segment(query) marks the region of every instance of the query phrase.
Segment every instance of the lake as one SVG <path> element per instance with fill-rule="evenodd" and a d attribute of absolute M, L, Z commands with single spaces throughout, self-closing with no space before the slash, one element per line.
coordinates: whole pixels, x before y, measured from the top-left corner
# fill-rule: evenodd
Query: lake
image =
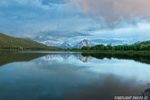
<path fill-rule="evenodd" d="M 36 51 L 8 52 L 4 52 L 0 51 L 0 100 L 114 100 L 114 96 L 138 96 L 148 88 L 147 85 L 150 81 L 150 57 L 148 56 L 133 55 L 117 54 L 111 54 L 89 53 L 63 52 L 56 52 Z"/>

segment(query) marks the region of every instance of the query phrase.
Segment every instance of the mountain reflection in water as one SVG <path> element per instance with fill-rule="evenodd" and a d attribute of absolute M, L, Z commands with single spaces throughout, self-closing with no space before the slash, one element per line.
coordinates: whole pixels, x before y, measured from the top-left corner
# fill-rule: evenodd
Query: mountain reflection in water
<path fill-rule="evenodd" d="M 117 58 L 115 59 L 120 59 L 133 60 L 138 62 L 147 63 L 145 64 L 150 64 L 150 56 L 148 55 L 136 55 L 122 54 L 118 54 L 104 53 L 57 53 L 53 54 L 54 53 L 50 54 L 49 54 L 44 57 L 47 59 L 51 59 L 56 57 L 60 57 L 64 59 L 68 59 L 70 56 L 74 56 L 78 59 L 84 63 L 88 63 L 89 62 L 94 58 L 100 59 L 103 60 L 105 58 L 112 59 Z"/>
<path fill-rule="evenodd" d="M 92 57 L 90 56 L 88 57 L 84 56 L 83 57 L 81 53 L 71 53 L 73 54 L 69 53 L 59 53 L 61 54 L 57 53 L 59 54 L 50 54 L 45 56 L 46 59 L 51 59 L 57 57 L 59 58 L 60 57 L 64 59 L 68 59 L 69 57 L 73 55 L 74 56 L 78 59 L 84 63 L 87 63 L 91 61 L 92 59 Z"/>
<path fill-rule="evenodd" d="M 150 69 L 149 63 L 150 61 L 149 56 L 130 55 L 120 54 L 111 54 L 89 53 L 82 53 L 60 52 L 42 52 L 37 52 L 0 52 L 0 100 L 114 100 L 114 96 L 137 96 L 142 94 L 140 93 L 147 89 L 147 85 L 150 81 L 149 77 Z"/>
<path fill-rule="evenodd" d="M 78 53 L 72 52 L 74 53 L 70 52 L 48 52 L 42 51 L 44 52 L 40 51 L 39 52 L 37 51 L 31 51 L 27 52 L 21 52 L 17 53 L 11 52 L 0 52 L 0 66 L 4 64 L 11 63 L 11 62 L 28 61 L 44 56 L 46 58 L 44 59 L 60 58 L 60 57 L 64 59 L 68 59 L 70 56 L 74 56 L 75 57 L 84 63 L 86 63 L 90 62 L 93 58 L 100 59 L 102 60 L 106 58 L 109 59 L 114 59 L 114 58 L 118 59 L 133 60 L 138 62 L 147 63 L 145 64 L 150 64 L 150 56 L 148 55 L 133 55 L 123 54 L 119 54 L 103 53 Z"/>

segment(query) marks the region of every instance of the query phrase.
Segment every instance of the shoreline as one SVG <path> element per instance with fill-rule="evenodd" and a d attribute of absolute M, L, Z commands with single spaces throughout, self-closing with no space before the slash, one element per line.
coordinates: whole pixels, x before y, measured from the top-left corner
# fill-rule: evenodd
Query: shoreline
<path fill-rule="evenodd" d="M 58 52 L 56 51 L 63 52 L 75 52 L 88 53 L 103 53 L 116 54 L 122 54 L 135 55 L 149 55 L 150 57 L 150 51 L 108 51 L 110 50 L 106 51 L 101 51 L 87 50 L 22 50 L 10 49 L 12 50 L 8 49 L 0 49 L 0 51 L 8 51 L 12 52 L 17 51 L 51 51 Z"/>

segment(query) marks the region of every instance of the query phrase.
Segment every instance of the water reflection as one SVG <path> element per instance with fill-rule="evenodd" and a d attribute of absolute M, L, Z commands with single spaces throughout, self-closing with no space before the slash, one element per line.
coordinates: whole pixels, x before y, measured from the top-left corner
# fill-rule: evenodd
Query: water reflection
<path fill-rule="evenodd" d="M 87 56 L 91 56 L 98 59 L 102 59 L 106 58 L 110 59 L 115 58 L 120 59 L 133 60 L 138 62 L 147 63 L 145 64 L 150 64 L 150 55 L 144 55 L 130 54 L 122 54 L 108 53 L 102 53 L 104 54 L 100 53 L 82 53 L 82 56 L 89 57 Z"/>
<path fill-rule="evenodd" d="M 0 100 L 54 100 L 100 100 L 113 100 L 114 96 L 117 95 L 140 95 L 141 91 L 144 91 L 146 87 L 145 84 L 146 83 L 142 84 L 135 78 L 131 77 L 131 78 L 114 74 L 102 73 L 98 73 L 94 71 L 90 70 L 90 68 L 89 67 L 79 66 L 63 63 L 57 63 L 57 61 L 54 61 L 50 63 L 42 60 L 43 59 L 37 59 L 27 63 L 26 62 L 14 63 L 0 68 Z"/>
<path fill-rule="evenodd" d="M 123 54 L 119 54 L 103 53 L 104 54 L 100 53 L 77 53 L 67 52 L 69 53 L 65 52 L 52 52 L 36 51 L 30 51 L 28 52 L 18 52 L 20 53 L 14 52 L 16 53 L 12 52 L 0 52 L 0 66 L 2 66 L 2 65 L 14 62 L 27 61 L 28 61 L 44 56 L 45 59 L 62 58 L 66 60 L 70 57 L 73 56 L 84 63 L 86 63 L 90 62 L 93 58 L 100 59 L 102 60 L 106 58 L 109 59 L 115 59 L 113 58 L 121 59 L 132 60 L 143 63 L 150 64 L 150 56 L 148 55 L 135 55 Z"/>
<path fill-rule="evenodd" d="M 10 52 L 0 52 L 0 66 L 10 63 L 14 62 L 29 61 L 30 61 L 37 58 L 47 55 L 46 53 L 24 53 Z"/>
<path fill-rule="evenodd" d="M 137 96 L 141 95 L 141 90 L 142 92 L 145 88 L 145 86 L 144 85 L 140 85 L 138 84 L 137 86 L 136 80 L 133 79 L 129 80 L 120 79 L 118 76 L 110 75 L 104 75 L 106 76 L 101 75 L 100 78 L 89 85 L 85 86 L 82 87 L 79 93 L 75 94 L 67 94 L 67 100 L 71 99 L 69 98 L 74 98 L 71 100 L 114 100 L 114 97 L 117 96 Z"/>
<path fill-rule="evenodd" d="M 45 56 L 46 59 L 51 59 L 55 57 L 62 57 L 63 59 L 67 59 L 73 54 L 69 53 L 57 53 L 55 54 L 50 54 Z"/>
<path fill-rule="evenodd" d="M 140 93 L 147 89 L 147 84 L 150 83 L 149 77 L 150 69 L 148 56 L 136 56 L 134 57 L 130 55 L 99 54 L 91 53 L 68 53 L 52 52 L 54 53 L 46 52 L 41 53 L 37 52 L 28 53 L 30 52 L 24 53 L 4 53 L 0 53 L 0 95 L 0 100 L 113 100 L 114 96 L 132 96 L 143 95 Z M 138 63 L 142 61 L 144 63 Z"/>
<path fill-rule="evenodd" d="M 91 56 L 85 57 L 87 56 L 82 56 L 82 54 L 80 53 L 56 53 L 54 54 L 50 54 L 45 56 L 45 60 L 46 59 L 59 58 L 60 58 L 60 57 L 64 59 L 68 59 L 69 57 L 73 55 L 74 56 L 78 59 L 84 63 L 87 63 L 91 61 L 92 59 L 92 57 Z"/>
<path fill-rule="evenodd" d="M 95 58 L 103 60 L 104 58 L 113 59 L 115 58 L 120 59 L 132 60 L 143 63 L 150 64 L 150 56 L 148 55 L 136 55 L 122 54 L 117 54 L 105 53 L 101 54 L 103 53 L 55 53 L 55 54 L 53 53 L 51 54 L 50 54 L 44 57 L 47 59 L 51 59 L 57 57 L 62 57 L 63 59 L 67 59 L 71 56 L 74 56 L 78 59 L 84 63 L 86 63 L 90 62 L 93 58 Z"/>

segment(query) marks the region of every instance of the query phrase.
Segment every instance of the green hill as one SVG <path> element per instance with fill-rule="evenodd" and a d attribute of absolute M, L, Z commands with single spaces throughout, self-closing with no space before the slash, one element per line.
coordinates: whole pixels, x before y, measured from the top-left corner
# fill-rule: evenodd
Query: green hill
<path fill-rule="evenodd" d="M 22 38 L 17 38 L 6 35 L 2 33 L 0 33 L 0 48 L 3 49 L 34 49 L 35 50 L 40 49 L 49 50 L 60 49 L 56 47 L 45 46 L 47 45 L 42 44 L 30 39 Z"/>
<path fill-rule="evenodd" d="M 139 44 L 139 45 L 143 45 L 148 46 L 150 45 L 150 41 L 144 41 L 140 43 Z"/>

